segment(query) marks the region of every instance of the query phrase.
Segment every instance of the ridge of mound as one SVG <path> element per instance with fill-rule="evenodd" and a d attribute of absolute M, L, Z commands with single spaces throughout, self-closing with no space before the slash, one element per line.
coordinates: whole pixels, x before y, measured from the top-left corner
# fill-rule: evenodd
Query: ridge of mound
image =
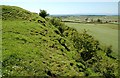
<path fill-rule="evenodd" d="M 2 7 L 2 19 L 5 20 L 25 20 L 36 21 L 38 19 L 45 20 L 41 17 L 36 13 L 33 13 L 29 11 L 19 7 L 15 6 L 11 6 L 1 5 L 0 7 Z"/>

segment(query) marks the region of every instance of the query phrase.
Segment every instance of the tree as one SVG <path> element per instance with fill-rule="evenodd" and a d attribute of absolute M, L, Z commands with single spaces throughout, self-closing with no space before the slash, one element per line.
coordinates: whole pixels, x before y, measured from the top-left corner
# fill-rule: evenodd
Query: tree
<path fill-rule="evenodd" d="M 88 20 L 88 18 L 85 18 L 86 23 Z"/>
<path fill-rule="evenodd" d="M 102 23 L 102 20 L 101 19 L 97 19 L 98 24 L 99 23 Z"/>
<path fill-rule="evenodd" d="M 39 16 L 40 16 L 44 18 L 49 15 L 45 10 L 40 10 Z"/>

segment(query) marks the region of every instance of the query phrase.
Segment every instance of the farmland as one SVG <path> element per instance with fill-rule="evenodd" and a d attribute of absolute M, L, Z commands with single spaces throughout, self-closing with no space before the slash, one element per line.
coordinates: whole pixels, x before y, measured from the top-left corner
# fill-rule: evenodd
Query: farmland
<path fill-rule="evenodd" d="M 68 21 L 81 22 L 81 23 L 86 22 L 94 22 L 98 20 L 99 19 L 103 21 L 101 22 L 104 22 L 107 23 L 105 22 L 110 23 L 116 23 L 117 25 L 118 21 L 118 16 L 116 15 L 108 15 L 110 16 L 106 15 L 69 15 L 71 16 L 67 15 L 65 16 L 61 16 L 62 20 L 64 21 Z M 87 20 L 86 21 L 86 19 L 87 19 Z"/>

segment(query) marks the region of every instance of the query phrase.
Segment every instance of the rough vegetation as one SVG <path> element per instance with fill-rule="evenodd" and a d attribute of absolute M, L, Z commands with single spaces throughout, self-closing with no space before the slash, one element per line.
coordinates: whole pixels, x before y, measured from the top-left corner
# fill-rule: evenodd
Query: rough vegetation
<path fill-rule="evenodd" d="M 113 78 L 118 75 L 118 70 L 117 59 L 110 55 L 112 51 L 110 47 L 103 49 L 100 45 L 99 41 L 95 40 L 90 34 L 89 36 L 85 30 L 83 33 L 78 33 L 76 29 L 68 27 L 62 23 L 60 19 L 56 18 L 51 18 L 45 19 L 34 13 L 32 13 L 21 8 L 13 6 L 2 6 L 2 20 L 3 18 L 2 24 L 3 28 L 2 39 L 3 40 L 2 47 L 3 45 L 2 70 L 3 76 L 46 76 L 50 77 L 67 76 L 77 77 L 78 76 L 103 76 L 107 78 Z"/>

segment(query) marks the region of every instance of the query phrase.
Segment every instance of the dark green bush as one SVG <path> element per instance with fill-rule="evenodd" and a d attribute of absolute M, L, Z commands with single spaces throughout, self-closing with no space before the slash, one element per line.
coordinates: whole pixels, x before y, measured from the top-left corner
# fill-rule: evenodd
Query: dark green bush
<path fill-rule="evenodd" d="M 44 18 L 49 15 L 45 10 L 40 10 L 39 16 L 40 16 Z"/>

